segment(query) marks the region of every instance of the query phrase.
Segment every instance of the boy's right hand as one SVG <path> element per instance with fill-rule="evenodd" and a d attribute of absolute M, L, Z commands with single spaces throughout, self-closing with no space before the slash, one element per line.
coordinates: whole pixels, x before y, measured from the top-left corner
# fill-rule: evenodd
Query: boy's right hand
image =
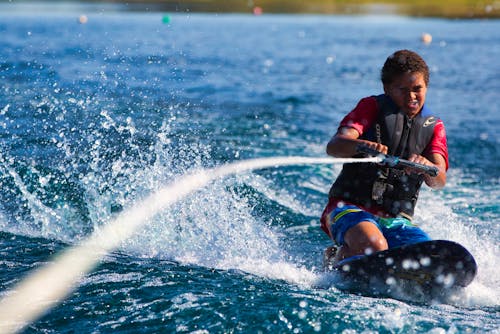
<path fill-rule="evenodd" d="M 370 149 L 375 150 L 383 154 L 388 154 L 388 147 L 385 145 L 378 143 L 370 141 L 364 140 L 360 140 L 361 144 L 362 145 L 369 148 Z"/>

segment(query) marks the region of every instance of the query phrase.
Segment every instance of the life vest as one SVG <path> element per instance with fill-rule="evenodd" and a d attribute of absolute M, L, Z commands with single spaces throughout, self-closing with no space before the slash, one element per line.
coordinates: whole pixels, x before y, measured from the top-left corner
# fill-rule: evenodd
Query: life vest
<path fill-rule="evenodd" d="M 419 190 L 423 181 L 423 176 L 416 174 L 407 174 L 401 169 L 397 167 L 393 168 L 385 167 L 375 163 L 352 163 L 344 165 L 340 174 L 330 189 L 329 196 L 339 198 L 352 203 L 360 205 L 366 208 L 375 207 L 380 207 L 391 216 L 401 216 L 411 219 L 417 201 Z M 421 155 L 431 140 L 437 119 L 429 114 L 429 110 L 424 107 L 418 115 L 411 119 L 395 105 L 393 101 L 386 94 L 376 96 L 378 108 L 378 115 L 376 120 L 369 130 L 364 133 L 360 138 L 384 144 L 388 147 L 388 154 L 406 159 L 413 154 Z M 358 155 L 355 157 L 362 157 L 365 155 Z"/>

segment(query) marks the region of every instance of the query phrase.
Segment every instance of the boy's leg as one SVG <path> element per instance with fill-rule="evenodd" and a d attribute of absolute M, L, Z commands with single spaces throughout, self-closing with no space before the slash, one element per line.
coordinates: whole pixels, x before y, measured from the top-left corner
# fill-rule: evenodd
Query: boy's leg
<path fill-rule="evenodd" d="M 377 217 L 353 205 L 346 205 L 341 207 L 337 207 L 331 212 L 322 217 L 330 233 L 329 234 L 336 244 L 340 246 L 335 254 L 327 249 L 324 258 L 324 263 L 333 264 L 343 259 L 351 256 L 365 254 L 387 249 L 387 242 L 377 223 Z"/>
<path fill-rule="evenodd" d="M 334 262 L 356 255 L 363 255 L 385 250 L 388 249 L 387 241 L 377 225 L 370 221 L 362 221 L 347 230 L 344 235 L 343 243 L 336 253 Z"/>

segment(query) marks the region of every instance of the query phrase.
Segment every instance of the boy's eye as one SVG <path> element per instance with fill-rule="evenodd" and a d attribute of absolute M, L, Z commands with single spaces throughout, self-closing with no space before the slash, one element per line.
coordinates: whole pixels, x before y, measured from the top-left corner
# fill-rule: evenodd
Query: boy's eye
<path fill-rule="evenodd" d="M 400 94 L 408 94 L 410 91 L 416 93 L 420 93 L 423 87 L 421 86 L 417 86 L 410 89 L 405 87 L 400 87 L 397 89 Z"/>

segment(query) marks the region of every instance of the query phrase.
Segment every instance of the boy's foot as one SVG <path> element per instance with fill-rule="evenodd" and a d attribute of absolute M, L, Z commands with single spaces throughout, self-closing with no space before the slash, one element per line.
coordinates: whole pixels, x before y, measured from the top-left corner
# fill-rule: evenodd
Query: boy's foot
<path fill-rule="evenodd" d="M 330 246 L 325 249 L 323 256 L 323 268 L 326 269 L 332 269 L 336 261 L 335 260 L 335 256 L 338 250 L 339 249 L 335 246 Z"/>

